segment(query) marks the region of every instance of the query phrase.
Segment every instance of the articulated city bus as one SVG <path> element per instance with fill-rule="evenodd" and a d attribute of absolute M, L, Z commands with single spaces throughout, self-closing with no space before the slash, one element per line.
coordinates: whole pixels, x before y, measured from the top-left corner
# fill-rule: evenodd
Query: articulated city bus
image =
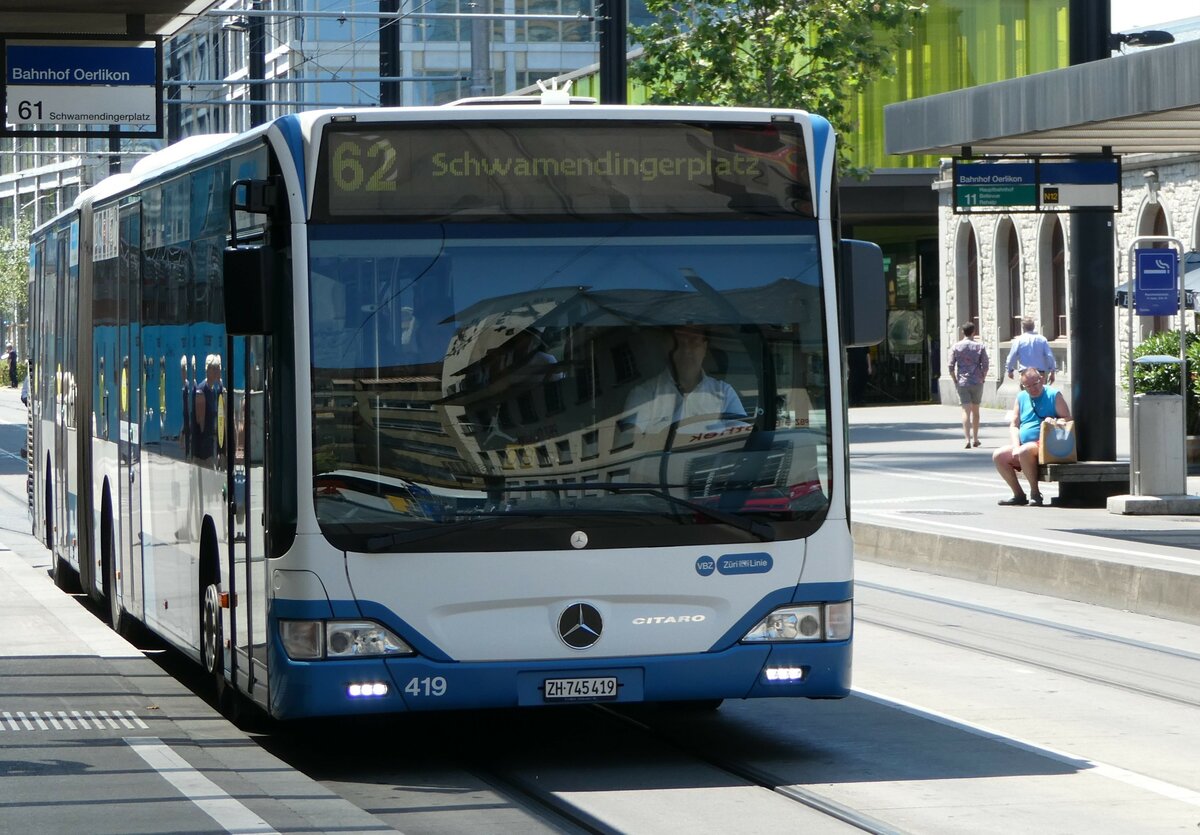
<path fill-rule="evenodd" d="M 242 135 L 186 139 L 95 186 L 32 236 L 34 360 L 31 471 L 34 529 L 53 551 L 55 580 L 105 601 L 117 630 L 140 624 L 205 666 L 227 706 L 256 704 L 277 718 L 601 701 L 718 703 L 726 698 L 846 696 L 850 686 L 853 595 L 842 349 L 882 334 L 882 262 L 877 247 L 838 239 L 833 133 L 825 120 L 800 111 L 565 104 L 512 107 L 471 104 L 438 108 L 338 110 L 286 116 Z"/>

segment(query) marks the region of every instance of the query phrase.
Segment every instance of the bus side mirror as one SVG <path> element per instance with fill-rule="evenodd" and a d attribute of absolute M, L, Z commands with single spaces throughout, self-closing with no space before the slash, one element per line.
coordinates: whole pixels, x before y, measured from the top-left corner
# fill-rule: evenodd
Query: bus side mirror
<path fill-rule="evenodd" d="M 885 336 L 886 318 L 886 292 L 882 251 L 876 244 L 864 241 L 846 239 L 841 241 L 839 296 L 842 343 L 848 348 L 872 346 L 880 343 Z"/>
<path fill-rule="evenodd" d="M 241 245 L 225 247 L 223 258 L 225 324 L 226 332 L 232 336 L 270 335 L 273 331 L 273 322 L 271 312 L 273 294 L 274 252 L 269 247 L 260 245 Z"/>

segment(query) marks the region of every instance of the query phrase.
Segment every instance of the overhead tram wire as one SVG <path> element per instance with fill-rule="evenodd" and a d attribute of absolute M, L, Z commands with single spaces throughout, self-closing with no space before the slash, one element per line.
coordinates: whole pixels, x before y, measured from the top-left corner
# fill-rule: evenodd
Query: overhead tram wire
<path fill-rule="evenodd" d="M 219 93 L 215 90 L 211 97 L 206 99 L 176 100 L 173 104 L 193 107 L 243 105 L 247 106 L 274 105 L 302 107 L 359 106 L 379 105 L 379 97 L 358 85 L 374 79 L 338 77 L 349 62 L 349 58 L 337 70 L 322 65 L 316 55 L 306 56 L 303 51 L 296 51 L 304 57 L 300 62 L 287 68 L 287 72 L 293 73 L 310 64 L 319 72 L 329 73 L 329 79 L 311 79 L 303 77 L 294 77 L 254 79 L 247 77 L 231 80 L 213 80 L 213 86 L 226 86 L 230 87 L 290 83 L 345 83 L 367 102 L 356 101 L 335 105 L 329 102 L 290 101 L 277 99 L 263 100 L 216 98 Z M 222 10 L 229 14 L 207 16 L 216 17 L 246 18 L 251 16 L 293 19 L 301 22 L 308 17 L 331 17 L 344 21 L 347 14 L 315 11 L 304 13 L 278 11 L 270 15 L 260 14 L 266 10 Z M 326 54 L 347 49 L 364 40 L 378 36 L 382 26 L 348 42 L 337 42 L 337 48 L 328 50 Z M 277 27 L 264 27 L 264 35 L 272 41 L 275 47 L 287 46 L 288 42 L 280 38 Z M 180 80 L 164 81 L 164 86 L 188 86 L 192 89 L 200 83 Z M 428 77 L 419 80 L 450 80 L 439 77 Z M 422 8 L 432 1 L 426 0 Z M 298 41 L 303 44 L 303 36 Z"/>
<path fill-rule="evenodd" d="M 344 44 L 335 41 L 336 46 L 328 50 L 325 54 L 335 54 L 343 50 L 348 51 L 349 55 L 338 69 L 331 69 L 321 63 L 316 55 L 307 57 L 289 71 L 298 70 L 311 62 L 319 71 L 328 72 L 332 78 L 337 78 L 353 58 L 354 54 L 353 46 L 367 39 L 377 39 L 384 27 L 400 21 L 390 21 Z M 379 103 L 381 95 L 373 95 L 358 85 L 366 80 L 352 77 L 344 82 L 365 99 L 375 104 Z M 339 13 L 338 21 L 343 21 L 347 19 L 343 14 Z M 425 0 L 421 8 L 426 6 L 433 0 Z M 314 12 L 322 16 L 328 13 Z"/>
<path fill-rule="evenodd" d="M 371 31 L 346 43 L 338 43 L 330 52 L 341 51 L 369 38 L 377 37 L 386 26 L 424 19 L 461 20 L 484 19 L 506 21 L 520 21 L 539 20 L 565 22 L 595 22 L 595 15 L 572 14 L 445 13 L 413 11 L 384 12 L 328 11 L 297 12 L 286 10 L 242 9 L 209 9 L 202 16 L 218 18 L 245 18 L 249 17 L 303 19 L 332 19 L 341 22 L 351 19 L 373 19 L 386 21 Z M 312 62 L 319 70 L 330 74 L 330 79 L 313 80 L 292 78 L 262 79 L 222 82 L 222 86 L 234 86 L 251 83 L 322 83 L 327 81 L 345 83 L 366 99 L 378 105 L 379 96 L 358 87 L 360 83 L 382 82 L 383 78 L 338 78 L 338 73 L 344 70 L 351 57 L 336 71 L 320 64 L 317 56 L 312 56 L 287 69 L 293 73 Z M 239 104 L 298 106 L 333 106 L 326 102 L 313 102 L 274 100 L 239 100 Z M 209 105 L 232 105 L 234 101 L 214 98 L 173 102 L 194 107 Z M 431 77 L 416 78 L 387 78 L 388 81 L 421 81 L 466 80 L 458 77 Z M 276 31 L 268 30 L 267 35 L 278 46 L 283 45 Z M 188 82 L 171 80 L 164 85 L 181 86 Z M 426 0 L 419 8 L 426 8 L 432 0 Z"/>
<path fill-rule="evenodd" d="M 377 12 L 300 12 L 280 10 L 209 10 L 203 15 L 221 17 L 280 17 L 346 20 L 354 18 L 371 18 L 383 20 L 432 19 L 461 20 L 470 20 L 477 19 L 522 21 L 529 20 L 541 20 L 565 22 L 593 21 L 597 18 L 593 15 L 576 14 L 508 13 L 484 12 L 477 13 Z"/>
<path fill-rule="evenodd" d="M 337 70 L 324 66 L 315 55 L 305 57 L 296 65 L 287 69 L 288 73 L 297 71 L 311 63 L 319 72 L 328 72 L 333 80 L 346 84 L 360 96 L 371 103 L 378 104 L 379 95 L 372 95 L 370 91 L 359 86 L 363 82 L 352 77 L 348 79 L 338 77 L 352 58 L 347 58 Z M 269 17 L 295 19 L 302 23 L 305 18 L 312 16 L 323 17 L 332 14 L 337 19 L 344 20 L 346 16 L 339 13 L 316 12 L 300 14 L 291 12 L 268 15 L 254 13 L 268 10 L 243 10 L 237 17 L 259 16 L 265 19 Z M 351 48 L 356 44 L 369 38 L 377 37 L 382 27 L 377 28 L 347 43 L 336 42 L 338 47 L 327 52 L 335 52 Z M 266 36 L 270 38 L 276 47 L 287 46 L 286 42 L 279 37 L 277 27 L 264 27 Z M 308 104 L 274 101 L 266 104 L 277 104 L 287 106 L 312 106 Z M 274 79 L 261 79 L 266 83 L 283 83 Z M 213 100 L 222 105 L 226 100 Z M 352 102 L 350 106 L 355 106 L 359 102 Z M 296 79 L 301 83 L 307 79 Z M 315 103 L 319 106 L 327 103 Z M 192 105 L 199 106 L 199 102 Z M 426 4 L 432 0 L 426 0 Z"/>

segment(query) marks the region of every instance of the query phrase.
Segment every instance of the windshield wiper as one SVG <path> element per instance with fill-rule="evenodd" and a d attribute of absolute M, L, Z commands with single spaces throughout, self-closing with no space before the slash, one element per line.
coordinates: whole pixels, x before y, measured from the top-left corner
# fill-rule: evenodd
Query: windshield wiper
<path fill-rule="evenodd" d="M 776 537 L 773 526 L 764 522 L 697 503 L 671 494 L 667 488 L 685 485 L 663 485 L 656 483 L 634 483 L 564 482 L 552 485 L 506 486 L 507 491 L 531 492 L 535 491 L 558 492 L 565 490 L 601 490 L 613 493 L 637 493 L 653 495 L 677 506 L 685 508 L 707 518 L 749 533 L 762 541 L 774 541 Z"/>

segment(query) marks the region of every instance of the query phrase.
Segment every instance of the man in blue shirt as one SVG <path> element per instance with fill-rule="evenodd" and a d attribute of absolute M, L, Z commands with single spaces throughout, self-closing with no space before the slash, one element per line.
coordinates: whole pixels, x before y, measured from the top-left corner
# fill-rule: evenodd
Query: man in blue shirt
<path fill-rule="evenodd" d="M 1041 372 L 1046 382 L 1053 383 L 1055 378 L 1056 362 L 1052 351 L 1046 338 L 1036 332 L 1033 318 L 1025 315 L 1022 319 L 1023 333 L 1012 341 L 1006 365 L 1008 378 L 1013 379 L 1015 369 L 1035 368 Z"/>

